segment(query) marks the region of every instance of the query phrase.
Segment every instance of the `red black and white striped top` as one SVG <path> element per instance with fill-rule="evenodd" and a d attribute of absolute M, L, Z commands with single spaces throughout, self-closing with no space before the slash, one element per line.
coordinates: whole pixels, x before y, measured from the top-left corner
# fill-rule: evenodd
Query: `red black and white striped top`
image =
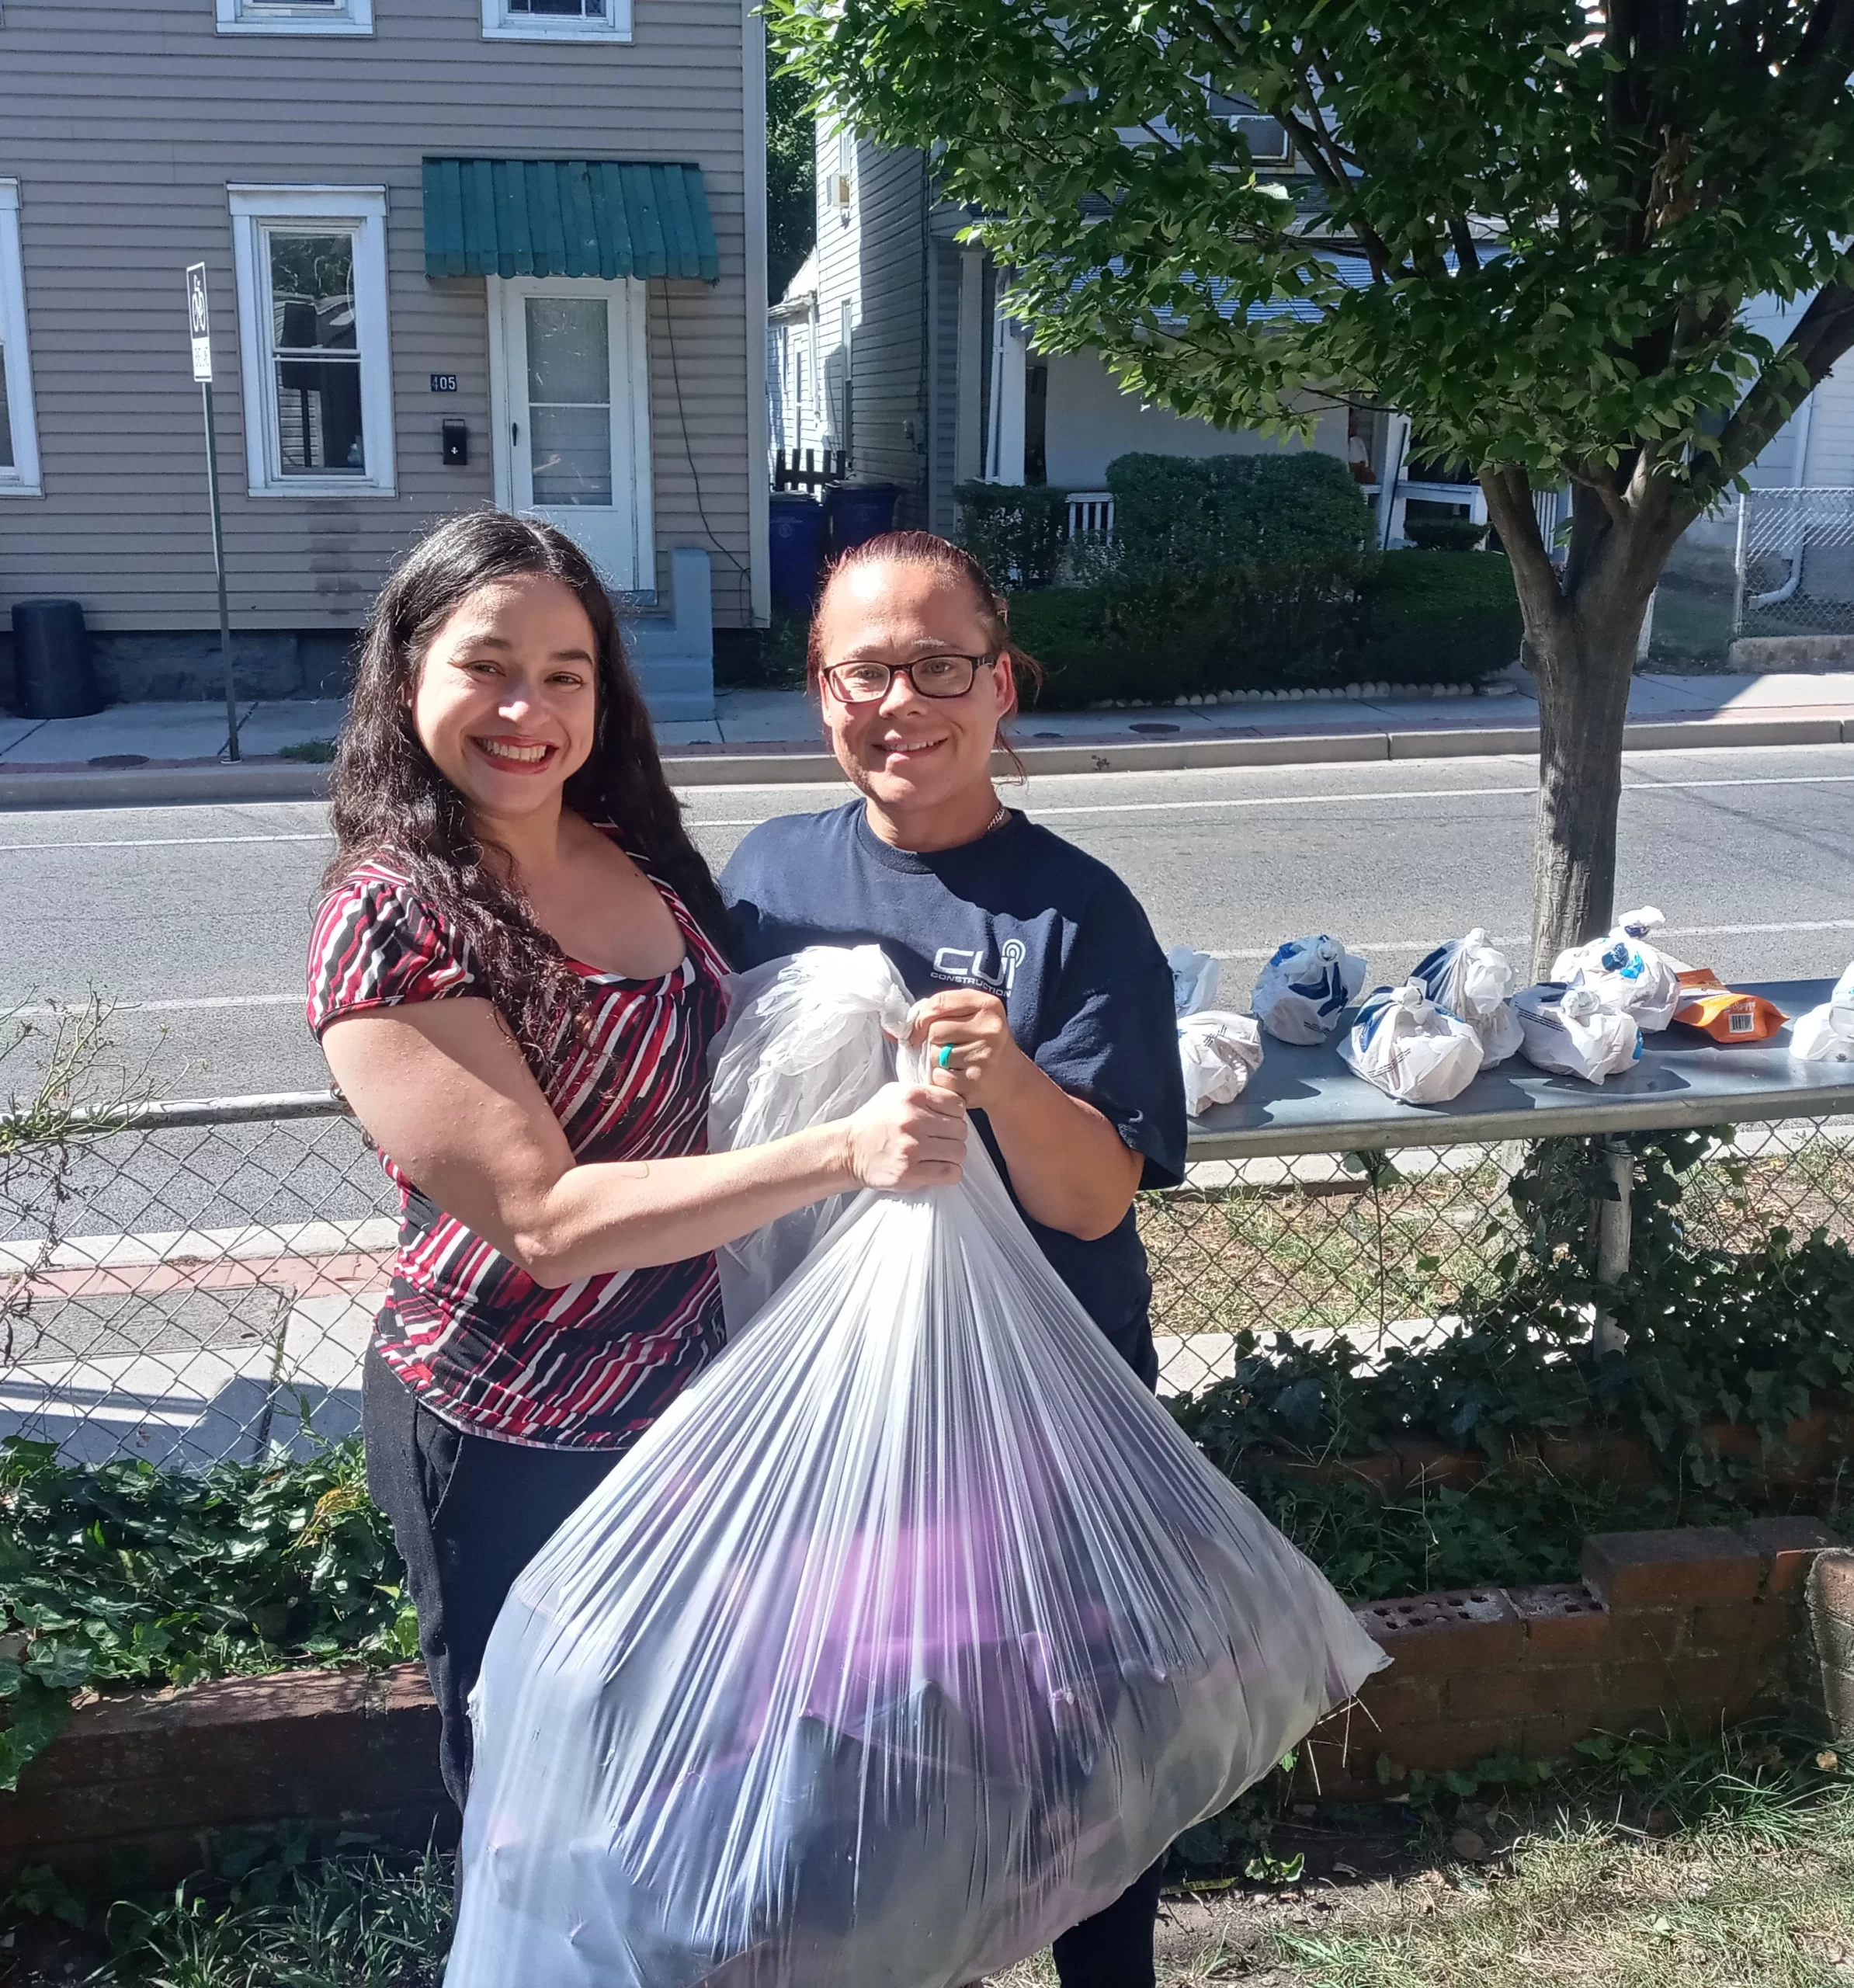
<path fill-rule="evenodd" d="M 435 1413 L 467 1430 L 532 1447 L 618 1448 L 658 1414 L 723 1343 L 718 1273 L 712 1255 L 649 1268 L 593 1276 L 553 1290 L 538 1284 L 483 1239 L 437 1208 L 383 1152 L 382 1163 L 401 1192 L 401 1226 L 388 1298 L 375 1323 L 380 1355 Z M 681 1156 L 705 1152 L 708 1046 L 725 1013 L 724 964 L 674 891 L 652 878 L 685 937 L 683 962 L 660 979 L 629 979 L 572 962 L 593 990 L 585 1026 L 561 1033 L 536 1076 L 577 1159 L 590 1163 Z M 315 1034 L 343 1016 L 406 1003 L 485 994 L 482 975 L 464 940 L 447 927 L 389 861 L 363 864 L 320 906 L 309 951 L 307 1017 Z"/>

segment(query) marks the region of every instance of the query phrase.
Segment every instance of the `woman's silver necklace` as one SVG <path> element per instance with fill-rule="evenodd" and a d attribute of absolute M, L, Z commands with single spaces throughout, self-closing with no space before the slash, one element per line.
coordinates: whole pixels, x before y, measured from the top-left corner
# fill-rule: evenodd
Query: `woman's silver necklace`
<path fill-rule="evenodd" d="M 981 833 L 981 838 L 995 832 L 1008 823 L 1011 817 L 1011 811 L 1006 805 L 1000 804 L 996 812 Z"/>

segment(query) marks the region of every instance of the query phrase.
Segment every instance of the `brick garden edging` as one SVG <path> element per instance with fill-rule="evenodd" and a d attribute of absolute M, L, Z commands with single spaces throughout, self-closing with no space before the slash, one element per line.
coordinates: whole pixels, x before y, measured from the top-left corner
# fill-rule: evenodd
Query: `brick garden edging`
<path fill-rule="evenodd" d="M 1693 1729 L 1718 1729 L 1762 1707 L 1776 1710 L 1797 1694 L 1791 1649 L 1804 1620 L 1804 1594 L 1812 1562 L 1839 1542 L 1818 1520 L 1782 1517 L 1732 1526 L 1593 1534 L 1585 1541 L 1581 1583 L 1517 1589 L 1491 1587 L 1366 1604 L 1357 1614 L 1394 1662 L 1366 1683 L 1358 1700 L 1317 1727 L 1302 1750 L 1301 1785 L 1328 1799 L 1370 1800 L 1394 1795 L 1410 1771 L 1459 1771 L 1495 1756 L 1558 1758 L 1583 1737 L 1672 1717 Z M 1854 1569 L 1854 1552 L 1827 1554 Z M 1854 1657 L 1854 1615 L 1849 1615 L 1848 1651 Z"/>
<path fill-rule="evenodd" d="M 1593 1535 L 1585 1542 L 1583 1583 L 1512 1590 L 1492 1587 L 1366 1604 L 1358 1617 L 1394 1660 L 1353 1704 L 1317 1728 L 1301 1750 L 1302 1788 L 1328 1799 L 1383 1799 L 1409 1771 L 1460 1770 L 1493 1755 L 1555 1757 L 1583 1736 L 1676 1715 L 1693 1728 L 1712 1728 L 1790 1697 L 1793 1644 L 1814 1713 L 1837 1733 L 1854 1721 L 1854 1557 L 1816 1520 L 1783 1517 L 1714 1527 Z M 214 1839 L 227 1832 L 304 1822 L 322 1831 L 362 1830 L 413 1847 L 455 1836 L 456 1819 L 436 1774 L 437 1715 L 419 1667 L 381 1671 L 297 1671 L 92 1701 L 26 1771 L 17 1795 L 0 1795 L 0 1872 L 46 1861 L 72 1883 L 172 1879 L 211 1863 Z"/>
<path fill-rule="evenodd" d="M 454 1840 L 457 1819 L 437 1774 L 439 1718 L 421 1666 L 404 1665 L 383 1670 L 298 1671 L 225 1679 L 166 1691 L 108 1697 L 79 1706 L 61 1735 L 24 1770 L 18 1793 L 0 1795 L 0 1873 L 44 1861 L 72 1884 L 172 1880 L 214 1864 L 214 1840 L 230 1831 L 271 1829 L 283 1821 L 305 1822 L 326 1831 L 363 1830 L 417 1850 L 433 1836 Z"/>

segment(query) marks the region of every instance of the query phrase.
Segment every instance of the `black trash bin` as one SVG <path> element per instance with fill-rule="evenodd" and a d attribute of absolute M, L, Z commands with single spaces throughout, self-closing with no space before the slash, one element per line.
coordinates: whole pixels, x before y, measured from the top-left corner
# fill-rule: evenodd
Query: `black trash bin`
<path fill-rule="evenodd" d="M 16 683 L 15 702 L 20 715 L 37 720 L 82 717 L 102 711 L 105 702 L 97 679 L 82 606 L 74 600 L 40 600 L 16 602 L 12 611 Z"/>

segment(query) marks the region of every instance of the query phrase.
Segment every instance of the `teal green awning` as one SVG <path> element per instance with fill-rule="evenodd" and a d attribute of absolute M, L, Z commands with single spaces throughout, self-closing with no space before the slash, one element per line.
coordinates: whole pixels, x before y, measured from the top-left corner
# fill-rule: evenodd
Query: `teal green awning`
<path fill-rule="evenodd" d="M 570 160 L 427 158 L 423 166 L 425 270 L 429 277 L 484 275 L 616 278 L 679 277 L 718 281 L 718 256 L 702 172 L 696 165 Z"/>

